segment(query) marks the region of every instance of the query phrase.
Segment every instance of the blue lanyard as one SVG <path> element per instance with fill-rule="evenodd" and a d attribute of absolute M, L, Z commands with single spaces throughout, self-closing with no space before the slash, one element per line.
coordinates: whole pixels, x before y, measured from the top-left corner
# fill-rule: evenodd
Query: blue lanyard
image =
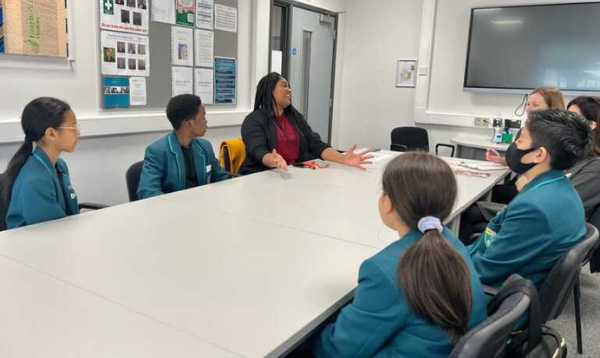
<path fill-rule="evenodd" d="M 534 190 L 542 186 L 565 179 L 566 179 L 564 176 L 562 177 L 556 178 L 544 181 L 538 184 L 530 189 L 528 190 L 530 191 Z"/>
<path fill-rule="evenodd" d="M 50 174 L 54 174 L 55 172 L 49 167 L 48 166 L 37 154 L 33 153 L 32 155 L 47 169 Z"/>

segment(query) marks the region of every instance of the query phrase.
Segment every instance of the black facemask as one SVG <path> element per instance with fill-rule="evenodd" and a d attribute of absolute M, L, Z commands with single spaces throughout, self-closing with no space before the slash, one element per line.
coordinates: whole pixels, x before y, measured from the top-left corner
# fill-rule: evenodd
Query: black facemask
<path fill-rule="evenodd" d="M 521 161 L 524 156 L 538 149 L 538 147 L 533 147 L 528 149 L 522 150 L 517 148 L 515 142 L 510 144 L 510 145 L 506 153 L 506 161 L 509 168 L 514 172 L 520 175 L 528 171 L 537 165 L 536 163 L 522 163 Z"/>

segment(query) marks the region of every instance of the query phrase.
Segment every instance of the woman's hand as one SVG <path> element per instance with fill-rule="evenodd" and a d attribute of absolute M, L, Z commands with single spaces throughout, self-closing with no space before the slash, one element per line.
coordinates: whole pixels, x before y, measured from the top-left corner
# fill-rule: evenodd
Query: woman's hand
<path fill-rule="evenodd" d="M 373 155 L 367 150 L 360 153 L 355 153 L 356 148 L 359 146 L 353 145 L 343 156 L 342 164 L 359 168 L 365 170 L 367 169 L 363 165 L 373 163 L 369 159 L 373 158 Z"/>
<path fill-rule="evenodd" d="M 488 148 L 486 151 L 486 160 L 495 163 L 505 166 L 507 165 L 506 159 L 500 156 L 498 152 L 494 149 Z"/>
<path fill-rule="evenodd" d="M 263 164 L 268 167 L 282 169 L 287 171 L 288 169 L 287 163 L 285 159 L 279 154 L 277 152 L 275 148 L 271 153 L 267 154 L 263 157 Z"/>

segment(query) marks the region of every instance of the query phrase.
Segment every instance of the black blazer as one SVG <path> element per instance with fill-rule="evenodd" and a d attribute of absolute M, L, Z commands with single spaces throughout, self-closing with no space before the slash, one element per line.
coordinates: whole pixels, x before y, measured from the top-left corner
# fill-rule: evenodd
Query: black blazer
<path fill-rule="evenodd" d="M 245 175 L 271 169 L 263 165 L 262 160 L 263 156 L 273 151 L 277 145 L 277 134 L 275 121 L 276 119 L 272 117 L 263 109 L 257 109 L 246 117 L 242 125 L 241 132 L 242 137 L 246 150 L 246 157 L 240 169 L 239 173 Z M 319 134 L 315 133 L 304 118 L 295 108 L 290 107 L 297 121 L 287 118 L 297 131 L 300 141 L 298 162 L 316 159 L 321 157 L 322 152 L 330 146 L 321 141 Z"/>

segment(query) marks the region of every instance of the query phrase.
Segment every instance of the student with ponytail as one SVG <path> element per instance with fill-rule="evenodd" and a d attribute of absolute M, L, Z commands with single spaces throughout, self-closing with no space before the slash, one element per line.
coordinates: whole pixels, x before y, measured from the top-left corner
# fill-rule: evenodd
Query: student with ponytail
<path fill-rule="evenodd" d="M 10 161 L 3 179 L 2 203 L 8 206 L 6 218 L 6 225 L 8 229 L 24 226 L 60 218 L 79 213 L 77 197 L 71 185 L 67 165 L 59 156 L 63 151 L 72 152 L 77 144 L 79 136 L 79 128 L 77 124 L 75 115 L 67 103 L 53 98 L 38 98 L 29 103 L 22 112 L 21 124 L 25 135 L 24 142 Z"/>
<path fill-rule="evenodd" d="M 428 153 L 407 153 L 392 160 L 383 174 L 383 192 L 379 200 L 379 213 L 385 225 L 398 232 L 399 239 L 362 264 L 359 273 L 359 283 L 353 302 L 341 310 L 335 322 L 328 325 L 311 342 L 313 354 L 318 358 L 351 357 L 447 357 L 460 337 L 472 327 L 486 318 L 486 298 L 465 247 L 442 223 L 450 214 L 457 195 L 457 184 L 454 175 L 446 162 Z"/>

